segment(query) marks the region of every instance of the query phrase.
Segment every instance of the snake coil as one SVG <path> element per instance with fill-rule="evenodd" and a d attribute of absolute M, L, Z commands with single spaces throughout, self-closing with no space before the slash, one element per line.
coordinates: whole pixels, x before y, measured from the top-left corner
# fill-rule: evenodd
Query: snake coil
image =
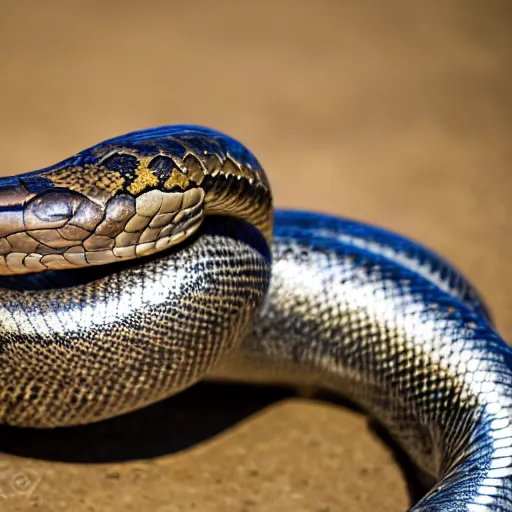
<path fill-rule="evenodd" d="M 97 421 L 155 402 L 205 378 L 296 385 L 314 385 L 338 392 L 360 405 L 384 425 L 422 471 L 432 478 L 433 488 L 411 511 L 503 512 L 512 510 L 512 351 L 494 330 L 488 311 L 471 284 L 447 262 L 419 244 L 388 231 L 351 220 L 297 211 L 273 211 L 269 183 L 257 159 L 239 142 L 213 130 L 194 126 L 167 126 L 132 133 L 103 142 L 51 167 L 0 181 L 0 422 L 18 426 L 51 427 Z"/>

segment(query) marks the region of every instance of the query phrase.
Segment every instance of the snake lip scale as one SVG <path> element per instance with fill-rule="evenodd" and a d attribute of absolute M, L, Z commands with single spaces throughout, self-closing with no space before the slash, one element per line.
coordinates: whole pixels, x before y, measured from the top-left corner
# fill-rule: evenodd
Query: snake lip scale
<path fill-rule="evenodd" d="M 349 398 L 378 420 L 433 483 L 430 490 L 410 512 L 503 512 L 512 510 L 512 351 L 494 328 L 488 309 L 471 283 L 448 262 L 416 242 L 376 226 L 313 212 L 273 210 L 270 184 L 259 162 L 245 146 L 225 134 L 200 126 L 178 125 L 142 130 L 104 141 L 48 168 L 0 180 L 0 422 L 16 426 L 46 428 L 95 422 L 158 401 L 204 379 L 321 387 Z"/>

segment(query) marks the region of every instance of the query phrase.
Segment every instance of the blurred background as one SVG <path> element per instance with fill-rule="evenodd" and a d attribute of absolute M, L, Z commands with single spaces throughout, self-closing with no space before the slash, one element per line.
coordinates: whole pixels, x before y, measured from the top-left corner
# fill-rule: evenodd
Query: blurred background
<path fill-rule="evenodd" d="M 277 206 L 319 210 L 376 223 L 424 242 L 451 260 L 475 283 L 491 306 L 501 334 L 512 339 L 512 228 L 512 175 L 510 170 L 512 123 L 512 5 L 508 0 L 401 2 L 323 0 L 191 1 L 1 1 L 0 6 L 0 173 L 10 175 L 50 165 L 96 142 L 128 131 L 163 124 L 196 123 L 222 130 L 245 142 L 268 171 Z M 370 427 L 366 418 L 350 408 L 290 397 L 279 391 L 202 386 L 148 410 L 97 426 L 46 433 L 2 429 L 0 437 L 0 509 L 10 511 L 241 511 L 382 512 L 404 510 L 415 496 L 410 470 L 394 449 Z"/>

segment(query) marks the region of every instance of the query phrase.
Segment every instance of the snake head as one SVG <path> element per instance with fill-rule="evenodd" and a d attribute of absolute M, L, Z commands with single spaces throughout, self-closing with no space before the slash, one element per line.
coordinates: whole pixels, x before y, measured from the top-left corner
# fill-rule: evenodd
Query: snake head
<path fill-rule="evenodd" d="M 145 256 L 177 244 L 192 234 L 200 225 L 204 215 L 217 214 L 234 216 L 251 223 L 270 241 L 272 230 L 271 192 L 264 173 L 255 157 L 236 140 L 207 128 L 182 125 L 176 125 L 134 132 L 102 142 L 51 167 L 16 177 L 0 179 L 0 275 L 24 273 L 110 263 Z"/>

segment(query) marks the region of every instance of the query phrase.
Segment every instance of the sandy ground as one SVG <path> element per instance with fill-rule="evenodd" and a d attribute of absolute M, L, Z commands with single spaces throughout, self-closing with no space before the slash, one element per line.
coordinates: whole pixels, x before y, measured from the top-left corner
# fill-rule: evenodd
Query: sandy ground
<path fill-rule="evenodd" d="M 225 131 L 246 142 L 267 168 L 279 206 L 315 209 L 371 221 L 419 239 L 450 259 L 473 280 L 491 306 L 502 335 L 512 339 L 511 255 L 512 251 L 511 96 L 512 4 L 507 1 L 352 2 L 333 1 L 86 1 L 0 1 L 0 135 L 1 173 L 7 175 L 46 166 L 107 137 L 153 125 L 183 122 L 205 124 Z M 280 391 L 203 385 L 147 410 L 90 427 L 47 432 L 0 429 L 0 510 L 55 512 L 131 511 L 358 512 L 405 510 L 415 492 L 409 469 L 397 462 L 396 450 L 373 430 L 364 416 L 343 406 L 291 397 Z"/>

